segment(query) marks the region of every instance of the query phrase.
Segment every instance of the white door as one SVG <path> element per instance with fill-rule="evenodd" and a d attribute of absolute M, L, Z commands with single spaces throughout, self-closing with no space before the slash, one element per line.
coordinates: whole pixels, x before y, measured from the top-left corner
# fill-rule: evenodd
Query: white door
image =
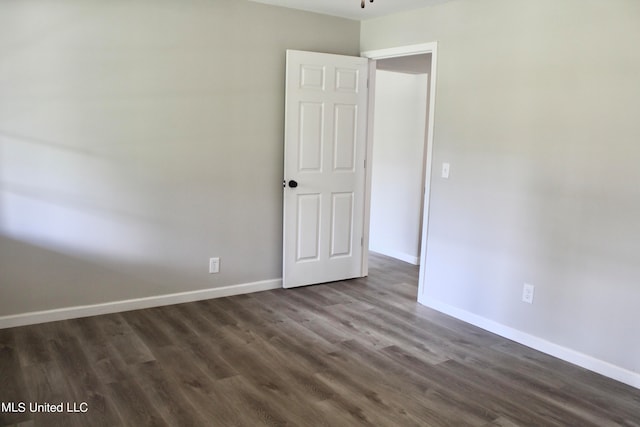
<path fill-rule="evenodd" d="M 287 50 L 285 127 L 283 257 L 283 286 L 287 288 L 359 277 L 362 275 L 362 246 L 364 207 L 368 61 L 364 58 Z"/>

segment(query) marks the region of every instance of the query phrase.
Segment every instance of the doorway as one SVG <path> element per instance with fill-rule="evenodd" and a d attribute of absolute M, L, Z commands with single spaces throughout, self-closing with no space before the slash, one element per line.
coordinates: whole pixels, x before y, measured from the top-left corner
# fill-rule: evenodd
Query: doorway
<path fill-rule="evenodd" d="M 431 54 L 421 54 L 376 60 L 374 128 L 373 137 L 371 197 L 371 213 L 369 235 L 369 250 L 415 265 L 419 265 L 421 231 L 422 227 L 422 209 L 424 202 L 424 179 L 428 108 L 429 77 L 431 70 Z"/>
<path fill-rule="evenodd" d="M 382 66 L 409 68 L 413 74 L 427 73 L 427 110 L 416 115 L 426 116 L 426 148 L 422 137 L 421 155 L 414 156 L 421 159 L 422 169 L 418 163 L 418 175 L 422 174 L 423 186 L 416 193 L 424 201 L 415 203 L 413 215 L 418 214 L 419 249 L 419 256 L 413 256 L 420 264 L 418 298 L 420 302 L 423 289 L 428 227 L 430 183 L 432 160 L 435 83 L 437 64 L 437 43 L 423 44 L 361 53 L 361 57 L 355 57 L 296 51 L 287 51 L 287 84 L 285 114 L 285 146 L 283 235 L 283 288 L 368 276 L 368 253 L 371 216 L 372 176 L 376 76 L 378 60 Z M 335 180 L 329 175 L 344 178 L 348 175 L 358 176 L 360 184 L 348 189 L 334 188 Z M 328 258 L 348 264 L 347 273 L 340 273 L 337 268 L 326 266 Z M 316 183 L 329 185 L 325 191 L 314 185 L 309 179 L 310 174 L 328 175 Z M 416 70 L 407 63 L 423 62 L 430 59 L 430 72 L 422 65 Z M 289 270 L 294 267 L 304 269 L 296 276 L 302 280 L 290 279 L 296 275 Z M 289 60 L 290 55 L 296 56 L 298 60 Z M 322 98 L 335 95 L 336 99 Z M 368 78 L 360 78 L 368 73 Z"/>
<path fill-rule="evenodd" d="M 389 166 L 382 176 L 375 177 L 376 151 L 374 144 L 377 123 L 376 110 L 381 102 L 376 97 L 376 78 L 379 71 L 394 72 L 417 75 L 426 73 L 426 104 L 424 108 L 424 128 L 415 130 L 419 135 L 421 154 L 416 167 L 420 169 L 419 176 L 418 190 L 418 202 L 419 213 L 413 212 L 419 238 L 416 256 L 403 260 L 411 262 L 416 261 L 420 264 L 418 287 L 418 301 L 422 297 L 425 284 L 425 263 L 426 265 L 430 189 L 432 165 L 435 89 L 437 65 L 437 42 L 364 52 L 360 55 L 371 60 L 369 82 L 369 113 L 367 158 L 372 167 L 367 167 L 367 178 L 365 211 L 365 242 L 366 248 L 376 245 L 376 236 L 372 235 L 371 228 L 377 222 L 394 221 L 371 210 L 376 208 L 374 198 L 378 189 L 372 185 L 376 180 L 382 183 L 382 192 L 377 196 L 393 191 L 395 175 L 393 169 L 399 167 L 386 159 L 381 159 Z M 363 260 L 363 273 L 368 275 L 368 249 Z M 395 254 L 395 258 L 402 259 L 400 254 Z M 423 113 L 414 111 L 416 117 Z M 388 155 L 382 150 L 380 156 Z M 414 233 L 413 238 L 414 246 L 416 237 Z M 412 240 L 410 235 L 407 241 Z"/>

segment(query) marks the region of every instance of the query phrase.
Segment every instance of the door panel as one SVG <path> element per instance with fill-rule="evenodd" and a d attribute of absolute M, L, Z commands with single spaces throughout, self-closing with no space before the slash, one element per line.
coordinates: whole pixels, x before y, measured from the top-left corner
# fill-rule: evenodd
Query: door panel
<path fill-rule="evenodd" d="M 324 91 L 325 87 L 325 67 L 321 65 L 317 65 L 301 64 L 300 69 L 301 74 L 300 81 L 300 87 L 304 89 L 317 90 Z"/>
<path fill-rule="evenodd" d="M 345 171 L 354 172 L 355 168 L 356 131 L 357 119 L 357 105 L 336 105 L 334 115 L 335 120 L 334 151 L 334 160 L 333 165 L 334 171 Z"/>
<path fill-rule="evenodd" d="M 336 90 L 340 92 L 358 93 L 358 82 L 360 75 L 356 70 L 352 69 L 346 69 L 336 68 Z"/>
<path fill-rule="evenodd" d="M 331 240 L 331 247 L 330 258 L 341 256 L 347 256 L 351 255 L 352 249 L 353 213 L 353 205 L 354 197 L 353 193 L 334 193 L 332 203 L 332 217 Z"/>
<path fill-rule="evenodd" d="M 287 72 L 285 126 L 285 158 L 284 177 L 287 184 L 292 180 L 297 182 L 297 186 L 284 185 L 283 287 L 291 287 L 346 279 L 362 276 L 362 253 L 361 238 L 363 234 L 366 126 L 368 60 L 362 58 L 287 50 Z"/>
<path fill-rule="evenodd" d="M 320 172 L 322 168 L 322 154 L 324 119 L 324 105 L 321 103 L 313 103 L 305 102 L 300 104 L 299 125 L 299 160 L 298 171 Z"/>
<path fill-rule="evenodd" d="M 296 216 L 298 220 L 297 229 L 297 257 L 296 261 L 301 261 L 318 260 L 319 255 L 321 204 L 321 194 L 304 194 L 297 196 L 298 202 L 298 208 Z"/>

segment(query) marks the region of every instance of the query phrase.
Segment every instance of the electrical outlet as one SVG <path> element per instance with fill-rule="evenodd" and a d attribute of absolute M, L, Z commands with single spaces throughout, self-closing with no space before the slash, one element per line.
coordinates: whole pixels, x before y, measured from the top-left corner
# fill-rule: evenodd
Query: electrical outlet
<path fill-rule="evenodd" d="M 213 274 L 215 273 L 219 273 L 220 265 L 220 259 L 217 257 L 213 257 L 215 258 L 210 258 L 209 269 L 209 273 Z"/>
<path fill-rule="evenodd" d="M 524 302 L 529 304 L 533 304 L 534 294 L 535 288 L 533 285 L 525 283 L 523 287 L 522 300 Z"/>

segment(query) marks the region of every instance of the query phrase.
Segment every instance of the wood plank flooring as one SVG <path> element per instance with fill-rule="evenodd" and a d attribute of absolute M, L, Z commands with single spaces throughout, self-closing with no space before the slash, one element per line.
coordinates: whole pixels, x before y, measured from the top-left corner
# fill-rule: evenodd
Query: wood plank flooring
<path fill-rule="evenodd" d="M 41 426 L 283 426 L 615 426 L 640 426 L 640 391 L 499 337 L 416 304 L 417 267 L 373 254 L 369 278 L 289 290 L 278 290 L 172 306 L 9 329 L 0 330 L 0 402 L 26 402 L 26 412 L 0 412 L 0 425 Z M 28 403 L 87 403 L 87 413 L 30 413 Z"/>

